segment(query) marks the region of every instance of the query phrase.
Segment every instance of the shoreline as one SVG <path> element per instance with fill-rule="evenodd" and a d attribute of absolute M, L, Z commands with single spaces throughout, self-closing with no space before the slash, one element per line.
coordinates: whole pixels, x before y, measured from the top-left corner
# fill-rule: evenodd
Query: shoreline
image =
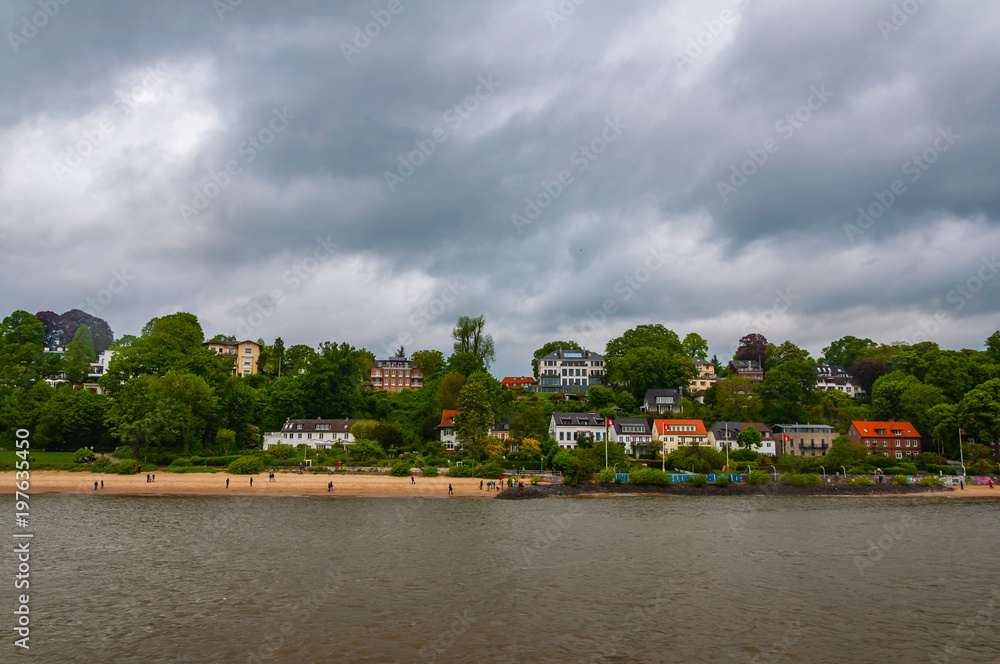
<path fill-rule="evenodd" d="M 822 484 L 811 487 L 791 487 L 772 484 L 755 486 L 734 484 L 724 488 L 711 486 L 701 488 L 680 484 L 651 486 L 583 484 L 573 487 L 559 484 L 525 485 L 521 493 L 516 488 L 500 491 L 479 490 L 479 478 L 415 477 L 415 484 L 409 478 L 347 474 L 277 473 L 274 482 L 269 482 L 267 472 L 251 476 L 222 473 L 156 473 L 156 481 L 147 483 L 145 474 L 123 475 L 48 470 L 31 472 L 28 495 L 75 495 L 98 494 L 120 496 L 235 496 L 331 497 L 521 499 L 551 497 L 658 497 L 713 496 L 740 497 L 769 496 L 877 497 L 882 496 L 922 496 L 984 498 L 1000 498 L 1000 487 L 968 486 L 963 490 L 946 487 L 856 487 Z M 13 495 L 16 489 L 15 471 L 0 472 L 2 494 Z M 453 485 L 454 495 L 448 496 L 448 485 Z M 333 491 L 326 490 L 329 482 L 333 482 Z M 95 480 L 99 488 L 94 492 Z M 252 476 L 253 486 L 248 485 Z"/>

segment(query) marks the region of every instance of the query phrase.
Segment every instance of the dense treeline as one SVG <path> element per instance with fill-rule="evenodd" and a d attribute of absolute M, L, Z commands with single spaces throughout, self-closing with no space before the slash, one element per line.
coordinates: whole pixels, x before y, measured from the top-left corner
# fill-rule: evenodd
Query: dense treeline
<path fill-rule="evenodd" d="M 693 360 L 706 360 L 708 345 L 697 333 L 682 338 L 662 325 L 641 325 L 608 342 L 604 353 L 610 386 L 593 386 L 579 399 L 557 399 L 504 389 L 487 370 L 495 355 L 492 337 L 484 332 L 484 318 L 461 318 L 453 333 L 455 351 L 448 357 L 438 350 L 420 350 L 409 355 L 425 377 L 423 389 L 392 394 L 365 390 L 375 356 L 345 343 L 324 342 L 316 348 L 298 345 L 285 348 L 281 338 L 262 346 L 258 375 L 233 377 L 233 361 L 203 348 L 204 333 L 195 315 L 179 313 L 152 319 L 138 336 L 123 335 L 110 346 L 117 354 L 100 382 L 104 395 L 77 388 L 96 352 L 86 324 L 77 326 L 62 358 L 45 352 L 46 328 L 35 315 L 17 310 L 0 323 L 0 442 L 9 443 L 17 427 L 32 429 L 36 445 L 54 451 L 74 451 L 83 446 L 103 451 L 127 444 L 137 456 L 167 451 L 185 455 L 228 455 L 260 447 L 263 432 L 278 430 L 287 417 L 372 419 L 383 425 L 374 440 L 387 452 L 409 450 L 435 457 L 443 451 L 433 439 L 443 409 L 460 409 L 459 438 L 479 458 L 502 455 L 527 438 L 532 457 L 555 460 L 560 450 L 546 441 L 550 414 L 557 411 L 596 411 L 608 416 L 636 416 L 647 388 L 685 387 L 697 373 Z M 855 419 L 909 420 L 922 432 L 925 450 L 957 458 L 959 427 L 983 443 L 1000 437 L 1000 335 L 999 331 L 986 340 L 986 350 L 942 350 L 935 343 L 883 344 L 848 336 L 831 343 L 816 361 L 790 341 L 775 346 L 758 334 L 742 339 L 735 358 L 759 360 L 766 373 L 761 383 L 728 374 L 714 357 L 720 380 L 703 395 L 704 404 L 689 395 L 681 401 L 681 412 L 670 416 L 714 421 L 812 422 L 829 424 L 842 434 Z M 816 362 L 847 366 L 870 397 L 861 401 L 836 391 L 818 391 L 813 366 Z M 489 423 L 510 425 L 511 443 L 499 445 L 481 433 Z M 533 366 L 553 348 L 576 346 L 571 342 L 554 341 L 535 352 Z M 975 461 L 990 457 L 989 447 L 973 444 L 967 449 Z M 64 369 L 68 382 L 52 388 L 43 380 Z"/>

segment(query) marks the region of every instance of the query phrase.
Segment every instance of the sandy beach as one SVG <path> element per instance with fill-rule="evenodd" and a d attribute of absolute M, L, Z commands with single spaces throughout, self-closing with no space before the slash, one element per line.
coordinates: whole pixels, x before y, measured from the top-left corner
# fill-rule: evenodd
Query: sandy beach
<path fill-rule="evenodd" d="M 180 474 L 156 472 L 154 482 L 147 482 L 145 473 L 136 476 L 62 471 L 33 471 L 30 478 L 29 494 L 79 494 L 94 493 L 94 482 L 104 482 L 104 489 L 98 488 L 97 493 L 108 495 L 225 495 L 321 496 L 340 497 L 346 496 L 448 498 L 448 484 L 454 487 L 454 497 L 490 498 L 497 493 L 479 489 L 480 479 L 439 477 L 431 478 L 415 477 L 415 484 L 408 478 L 346 474 L 275 473 L 275 482 L 269 482 L 267 472 L 254 475 L 252 488 L 249 475 L 231 475 L 224 473 L 190 473 Z M 15 489 L 15 472 L 0 473 L 4 494 L 13 494 Z M 329 492 L 326 485 L 333 481 L 333 491 Z"/>
<path fill-rule="evenodd" d="M 54 494 L 94 494 L 94 482 L 104 482 L 104 488 L 96 491 L 108 495 L 206 495 L 317 496 L 338 497 L 491 498 L 498 492 L 479 489 L 480 480 L 472 478 L 450 478 L 443 476 L 432 478 L 415 477 L 415 484 L 408 478 L 355 474 L 316 475 L 309 473 L 277 473 L 274 482 L 269 482 L 267 472 L 254 475 L 252 488 L 249 475 L 231 475 L 224 473 L 192 473 L 180 474 L 157 472 L 155 482 L 146 482 L 145 474 L 129 476 L 62 471 L 33 471 L 30 478 L 29 495 Z M 951 498 L 1000 498 L 1000 487 L 992 489 L 987 486 L 967 486 L 964 490 L 942 493 L 904 494 L 908 496 L 931 496 Z M 3 494 L 12 495 L 15 490 L 15 472 L 1 472 Z M 448 496 L 448 485 L 453 485 L 454 495 Z M 327 490 L 328 482 L 333 482 L 333 492 Z"/>

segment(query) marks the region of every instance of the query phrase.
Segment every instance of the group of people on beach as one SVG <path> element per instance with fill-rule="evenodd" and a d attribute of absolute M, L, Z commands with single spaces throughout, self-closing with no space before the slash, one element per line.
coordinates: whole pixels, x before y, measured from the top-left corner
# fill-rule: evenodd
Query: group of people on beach
<path fill-rule="evenodd" d="M 507 488 L 512 488 L 516 486 L 520 486 L 523 481 L 519 478 L 508 478 L 505 482 L 501 476 L 498 480 L 491 480 L 485 483 L 485 489 L 490 491 L 494 490 L 499 491 L 503 490 L 505 483 Z M 480 490 L 484 490 L 484 480 L 481 480 L 480 485 Z"/>

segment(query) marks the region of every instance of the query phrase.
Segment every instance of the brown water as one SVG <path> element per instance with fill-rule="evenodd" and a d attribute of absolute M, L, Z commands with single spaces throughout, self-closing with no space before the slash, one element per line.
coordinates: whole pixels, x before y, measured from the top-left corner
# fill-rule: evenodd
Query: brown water
<path fill-rule="evenodd" d="M 32 662 L 661 662 L 1000 662 L 1000 597 L 998 503 L 950 498 L 654 498 L 556 499 L 516 502 L 483 500 L 43 496 L 33 498 L 32 636 L 30 653 L 14 653 Z M 15 661 L 10 634 L 13 590 L 3 592 L 1 662 Z M 4 579 L 13 578 L 13 556 L 4 556 Z"/>

